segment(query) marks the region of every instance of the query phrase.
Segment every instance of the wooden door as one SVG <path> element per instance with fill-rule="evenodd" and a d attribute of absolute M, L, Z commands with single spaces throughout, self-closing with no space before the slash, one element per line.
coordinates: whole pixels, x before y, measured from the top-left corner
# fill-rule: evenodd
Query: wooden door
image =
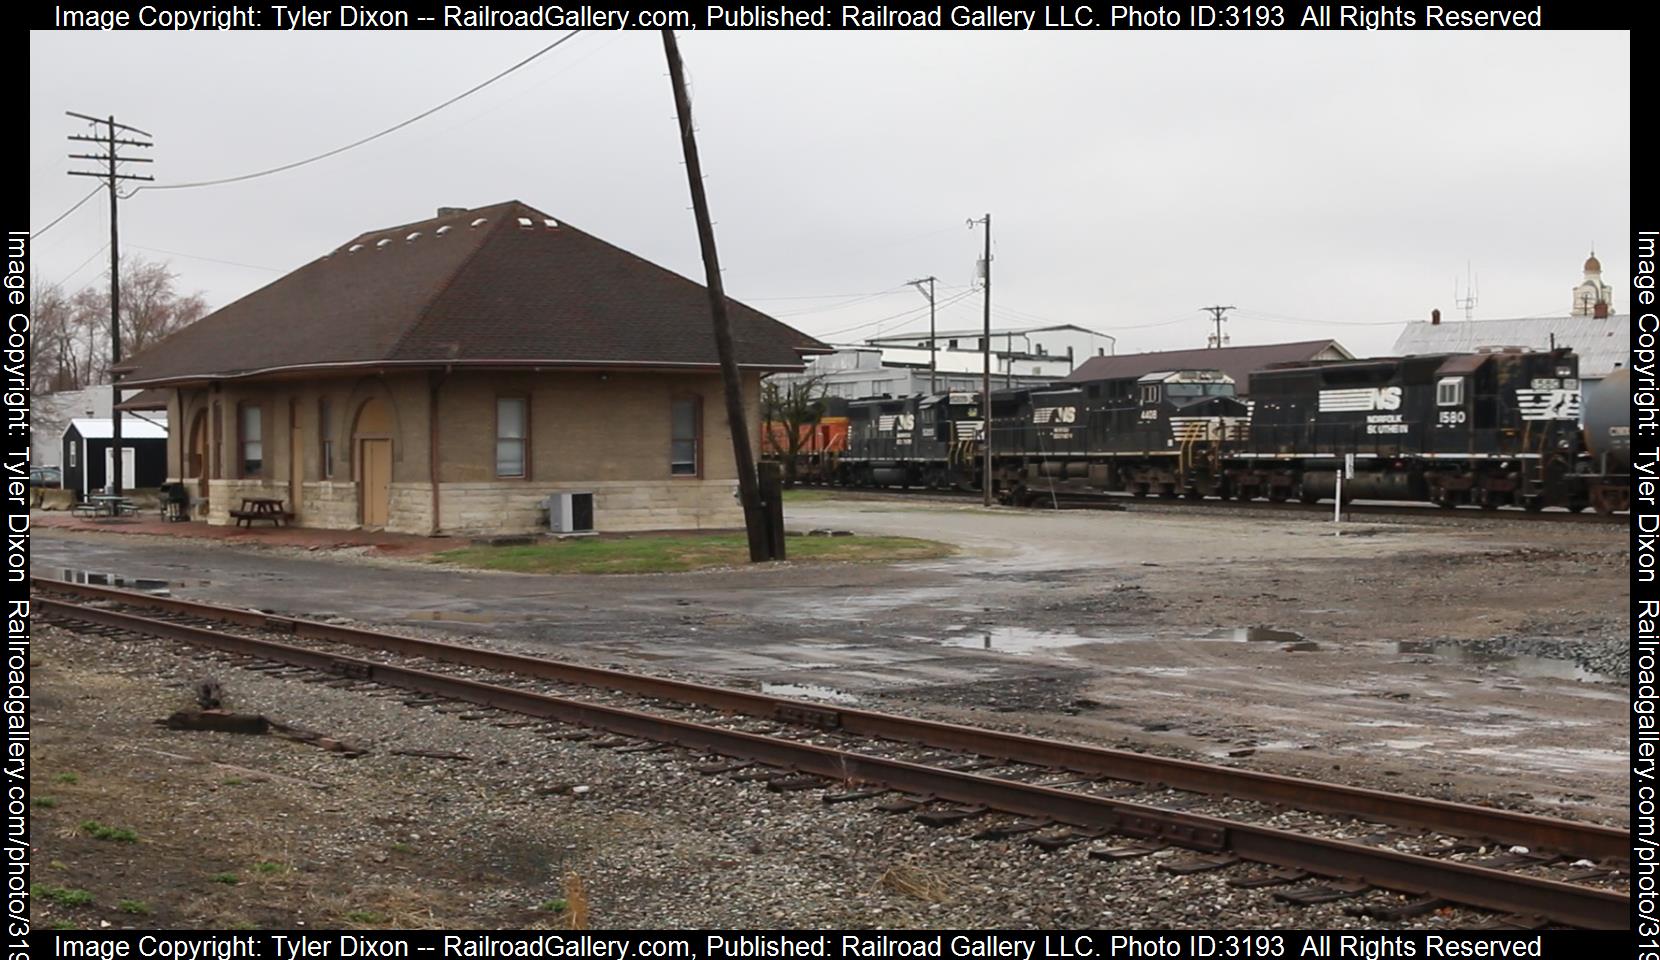
<path fill-rule="evenodd" d="M 365 439 L 360 442 L 362 525 L 366 528 L 385 528 L 389 514 L 391 455 L 391 439 Z"/>
<path fill-rule="evenodd" d="M 288 509 L 298 518 L 302 509 L 303 485 L 303 441 L 296 402 L 291 401 L 289 407 L 289 494 Z"/>

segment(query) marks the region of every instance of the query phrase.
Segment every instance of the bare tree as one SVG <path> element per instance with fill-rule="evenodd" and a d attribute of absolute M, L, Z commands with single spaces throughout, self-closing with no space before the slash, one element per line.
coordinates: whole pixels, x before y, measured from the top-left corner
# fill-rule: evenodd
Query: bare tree
<path fill-rule="evenodd" d="M 798 461 L 802 448 L 825 413 L 825 390 L 822 374 L 794 380 L 782 385 L 774 380 L 769 380 L 763 385 L 762 412 L 765 425 L 764 442 L 768 453 L 783 459 L 785 486 L 793 486 L 796 480 Z"/>
<path fill-rule="evenodd" d="M 31 389 L 40 393 L 79 389 L 109 380 L 109 300 L 107 282 L 94 282 L 68 294 L 60 284 L 36 285 L 31 326 L 34 356 L 31 368 Z M 122 259 L 122 353 L 125 358 L 201 318 L 208 310 L 200 293 L 181 295 L 175 287 L 177 277 L 165 262 L 154 262 L 135 256 Z"/>

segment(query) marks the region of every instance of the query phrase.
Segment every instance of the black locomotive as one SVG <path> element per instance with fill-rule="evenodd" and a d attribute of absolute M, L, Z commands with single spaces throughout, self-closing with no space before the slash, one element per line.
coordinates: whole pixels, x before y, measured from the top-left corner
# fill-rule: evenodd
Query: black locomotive
<path fill-rule="evenodd" d="M 1336 496 L 1338 473 L 1348 468 L 1342 497 L 1498 507 L 1608 509 L 1581 427 L 1577 357 L 1566 349 L 1280 364 L 1252 373 L 1252 397 L 1238 398 L 1232 378 L 1215 370 L 1171 370 L 1128 378 L 993 392 L 989 406 L 993 480 L 1004 500 L 1019 503 L 1066 491 L 1123 491 L 1143 495 L 1318 501 Z M 876 398 L 849 403 L 847 443 L 821 477 L 849 485 L 980 488 L 986 430 L 979 394 L 956 392 L 926 396 Z"/>

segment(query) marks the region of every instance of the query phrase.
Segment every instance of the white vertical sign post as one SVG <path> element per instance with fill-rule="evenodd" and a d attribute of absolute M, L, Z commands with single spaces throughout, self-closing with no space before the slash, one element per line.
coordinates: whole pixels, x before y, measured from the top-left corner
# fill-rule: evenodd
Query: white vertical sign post
<path fill-rule="evenodd" d="M 1353 479 L 1355 464 L 1355 454 L 1345 454 L 1344 467 L 1338 474 L 1336 480 L 1336 491 L 1334 507 L 1334 525 L 1339 525 L 1338 529 L 1334 530 L 1334 535 L 1340 535 L 1340 525 L 1342 517 L 1343 491 L 1343 483 L 1345 479 Z"/>

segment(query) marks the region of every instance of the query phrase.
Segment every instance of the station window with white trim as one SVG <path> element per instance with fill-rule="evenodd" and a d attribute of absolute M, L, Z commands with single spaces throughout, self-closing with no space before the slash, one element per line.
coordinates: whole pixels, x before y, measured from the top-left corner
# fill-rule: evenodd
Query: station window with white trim
<path fill-rule="evenodd" d="M 1463 392 L 1464 380 L 1458 376 L 1439 379 L 1437 386 L 1437 406 L 1461 406 L 1463 402 Z"/>

